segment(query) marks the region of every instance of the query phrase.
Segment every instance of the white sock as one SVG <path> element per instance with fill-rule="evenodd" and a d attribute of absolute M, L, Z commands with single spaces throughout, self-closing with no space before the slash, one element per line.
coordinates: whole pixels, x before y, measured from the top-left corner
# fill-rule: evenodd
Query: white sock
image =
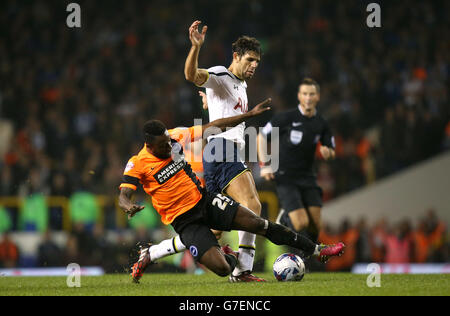
<path fill-rule="evenodd" d="M 174 237 L 163 241 L 158 244 L 154 245 L 151 246 L 149 250 L 150 254 L 151 261 L 154 262 L 159 259 L 166 257 L 170 255 L 184 251 L 186 249 L 185 245 L 181 242 L 179 235 L 178 235 Z"/>
<path fill-rule="evenodd" d="M 254 234 L 242 231 L 238 231 L 239 239 L 239 262 L 232 274 L 236 276 L 245 271 L 253 271 L 253 266 L 255 254 L 255 245 L 256 235 Z"/>
<path fill-rule="evenodd" d="M 320 254 L 319 245 L 316 245 L 313 255 L 314 256 L 318 256 L 316 257 L 320 256 Z"/>

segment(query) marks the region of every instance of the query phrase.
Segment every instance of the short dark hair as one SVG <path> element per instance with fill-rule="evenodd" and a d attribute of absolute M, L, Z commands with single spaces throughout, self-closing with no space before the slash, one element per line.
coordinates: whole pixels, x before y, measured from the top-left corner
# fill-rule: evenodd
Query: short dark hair
<path fill-rule="evenodd" d="M 164 134 L 167 128 L 166 127 L 161 121 L 157 120 L 148 120 L 144 125 L 143 129 L 144 139 L 145 143 L 150 144 L 153 142 L 155 137 L 160 136 Z"/>
<path fill-rule="evenodd" d="M 232 45 L 232 49 L 233 53 L 235 52 L 240 56 L 241 56 L 245 55 L 248 51 L 252 51 L 257 53 L 261 56 L 261 45 L 259 41 L 255 38 L 247 36 L 240 36 Z"/>
<path fill-rule="evenodd" d="M 319 95 L 320 93 L 320 85 L 314 79 L 310 78 L 304 78 L 301 82 L 299 86 L 299 88 L 303 85 L 312 85 L 316 87 L 316 90 Z"/>

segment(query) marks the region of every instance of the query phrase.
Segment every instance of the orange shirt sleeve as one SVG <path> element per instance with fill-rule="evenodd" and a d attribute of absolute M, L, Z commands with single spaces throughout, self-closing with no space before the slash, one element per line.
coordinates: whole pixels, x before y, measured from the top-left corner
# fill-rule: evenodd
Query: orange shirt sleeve
<path fill-rule="evenodd" d="M 139 161 L 137 158 L 137 156 L 133 156 L 128 162 L 125 168 L 124 172 L 123 181 L 120 186 L 119 188 L 123 188 L 125 187 L 133 189 L 131 190 L 136 190 L 138 185 L 141 178 L 142 173 L 140 170 Z"/>
<path fill-rule="evenodd" d="M 202 131 L 202 127 L 201 125 L 197 125 L 189 128 L 177 128 L 169 130 L 168 131 L 171 138 L 182 144 L 186 142 L 192 142 L 202 138 L 203 135 Z"/>

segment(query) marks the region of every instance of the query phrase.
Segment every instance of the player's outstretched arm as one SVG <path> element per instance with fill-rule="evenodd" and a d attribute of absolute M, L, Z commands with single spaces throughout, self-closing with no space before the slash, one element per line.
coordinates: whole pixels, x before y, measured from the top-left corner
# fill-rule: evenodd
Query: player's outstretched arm
<path fill-rule="evenodd" d="M 132 197 L 135 191 L 129 188 L 124 187 L 120 189 L 119 200 L 119 206 L 127 215 L 128 213 L 128 219 L 129 219 L 142 210 L 145 207 L 133 203 L 132 201 Z"/>
<path fill-rule="evenodd" d="M 209 123 L 202 126 L 203 133 L 207 129 L 213 127 L 218 128 L 222 131 L 224 131 L 228 128 L 231 128 L 253 117 L 260 115 L 265 112 L 271 109 L 268 105 L 271 101 L 271 98 L 269 98 L 264 101 L 260 103 L 248 112 L 243 114 L 231 117 L 215 120 Z"/>
<path fill-rule="evenodd" d="M 208 72 L 204 69 L 198 69 L 198 58 L 200 49 L 204 42 L 207 29 L 207 26 L 203 26 L 201 33 L 199 31 L 199 27 L 202 22 L 197 20 L 193 22 L 189 29 L 189 38 L 192 45 L 188 55 L 186 59 L 185 64 L 184 72 L 186 80 L 190 81 L 199 86 L 205 83 L 208 78 Z"/>

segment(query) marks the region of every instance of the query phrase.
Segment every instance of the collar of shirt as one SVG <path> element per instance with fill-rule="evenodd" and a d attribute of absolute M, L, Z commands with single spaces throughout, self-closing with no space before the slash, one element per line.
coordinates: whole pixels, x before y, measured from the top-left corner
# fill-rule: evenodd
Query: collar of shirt
<path fill-rule="evenodd" d="M 229 69 L 227 69 L 228 73 L 235 79 L 239 81 L 246 89 L 247 87 L 247 85 L 245 80 L 240 78 L 236 75 Z"/>
<path fill-rule="evenodd" d="M 301 107 L 299 103 L 298 105 L 298 108 L 301 114 L 302 115 L 306 117 L 306 116 Z M 316 116 L 317 112 L 317 110 L 315 109 L 313 114 L 312 117 Z"/>

